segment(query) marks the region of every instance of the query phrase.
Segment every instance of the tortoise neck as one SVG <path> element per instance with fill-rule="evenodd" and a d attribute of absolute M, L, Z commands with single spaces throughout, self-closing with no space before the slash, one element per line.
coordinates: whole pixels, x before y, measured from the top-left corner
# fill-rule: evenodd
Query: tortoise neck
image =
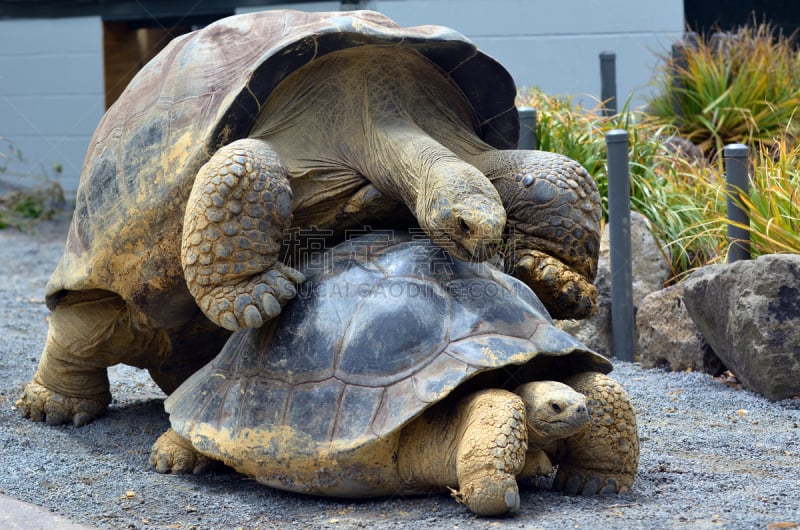
<path fill-rule="evenodd" d="M 376 184 L 382 192 L 403 201 L 411 211 L 416 212 L 418 216 L 424 213 L 425 203 L 431 201 L 435 195 L 445 192 L 453 184 L 447 174 L 458 168 L 463 171 L 465 180 L 478 182 L 484 178 L 475 168 L 463 162 L 451 151 L 423 131 L 414 122 L 397 119 L 391 120 L 383 118 L 372 124 L 368 142 L 371 148 L 367 151 L 371 154 L 365 174 L 378 176 Z"/>
<path fill-rule="evenodd" d="M 279 85 L 261 110 L 250 135 L 269 142 L 283 159 L 293 179 L 317 175 L 316 182 L 326 181 L 325 194 L 337 187 L 350 190 L 367 180 L 387 198 L 401 201 L 414 213 L 419 224 L 433 240 L 442 245 L 455 244 L 455 256 L 464 259 L 487 259 L 483 241 L 500 239 L 505 222 L 505 211 L 497 191 L 485 175 L 459 157 L 467 145 L 479 150 L 485 146 L 475 134 L 471 107 L 445 74 L 417 52 L 398 46 L 366 46 L 331 53 L 298 69 Z"/>
<path fill-rule="evenodd" d="M 373 183 L 386 195 L 403 201 L 415 215 L 420 226 L 435 243 L 447 249 L 459 259 L 482 261 L 490 257 L 501 237 L 506 218 L 499 193 L 485 175 L 419 128 L 415 123 L 399 119 L 394 120 L 382 119 L 371 128 L 370 140 L 371 174 L 380 176 Z"/>

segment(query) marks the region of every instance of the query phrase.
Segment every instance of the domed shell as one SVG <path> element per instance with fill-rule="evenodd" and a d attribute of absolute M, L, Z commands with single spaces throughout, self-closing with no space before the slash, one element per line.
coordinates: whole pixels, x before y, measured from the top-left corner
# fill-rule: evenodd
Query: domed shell
<path fill-rule="evenodd" d="M 351 240 L 318 257 L 313 267 L 306 267 L 307 279 L 297 298 L 288 303 L 280 317 L 266 328 L 236 332 L 216 359 L 188 379 L 165 403 L 173 428 L 203 452 L 227 462 L 275 462 L 324 454 L 329 461 L 389 437 L 433 404 L 467 387 L 502 387 L 512 389 L 523 382 L 540 379 L 561 379 L 580 370 L 610 372 L 611 363 L 556 327 L 535 295 L 526 285 L 486 264 L 460 263 L 426 240 L 387 243 L 376 235 Z"/>
<path fill-rule="evenodd" d="M 75 215 L 64 256 L 47 289 L 49 307 L 53 308 L 66 290 L 101 289 L 116 292 L 158 322 L 173 324 L 194 307 L 183 281 L 179 255 L 184 209 L 197 171 L 220 146 L 247 136 L 258 111 L 276 86 L 297 68 L 335 50 L 374 44 L 403 46 L 417 50 L 450 75 L 472 105 L 479 135 L 497 148 L 515 148 L 519 124 L 514 102 L 516 89 L 508 72 L 455 30 L 437 26 L 402 28 L 386 16 L 370 11 L 318 13 L 275 10 L 225 18 L 195 32 L 176 38 L 139 72 L 102 119 L 88 149 L 77 194 Z"/>

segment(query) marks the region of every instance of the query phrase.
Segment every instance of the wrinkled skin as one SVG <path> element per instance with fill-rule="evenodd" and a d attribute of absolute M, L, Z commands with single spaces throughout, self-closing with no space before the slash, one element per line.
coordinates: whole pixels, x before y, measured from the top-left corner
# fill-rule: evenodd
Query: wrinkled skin
<path fill-rule="evenodd" d="M 332 53 L 297 70 L 278 86 L 262 109 L 249 136 L 220 147 L 197 172 L 180 214 L 179 241 L 164 243 L 164 248 L 109 250 L 102 267 L 116 283 L 142 268 L 141 253 L 153 253 L 145 268 L 165 268 L 151 280 L 176 285 L 153 299 L 142 293 L 130 300 L 104 287 L 75 292 L 53 283 L 47 300 L 53 310 L 49 335 L 38 369 L 17 404 L 24 415 L 39 422 L 85 424 L 103 412 L 110 401 L 106 368 L 120 362 L 148 369 L 167 393 L 217 352 L 230 330 L 260 326 L 277 315 L 303 279 L 284 245 L 287 231 L 315 229 L 335 239 L 366 225 L 396 227 L 418 226 L 430 237 L 460 259 L 482 261 L 501 251 L 507 270 L 531 286 L 555 317 L 581 318 L 593 313 L 596 293 L 592 283 L 596 268 L 599 233 L 599 194 L 590 176 L 578 164 L 558 155 L 534 151 L 503 151 L 492 148 L 477 136 L 472 109 L 450 79 L 416 52 L 397 46 L 355 48 Z M 76 218 L 68 245 L 76 245 L 89 221 Z M 59 270 L 71 272 L 69 259 L 66 253 Z M 174 269 L 169 252 L 179 254 L 180 267 Z M 74 322 L 82 322 L 91 333 L 81 332 Z M 163 153 L 165 164 L 175 153 Z"/>

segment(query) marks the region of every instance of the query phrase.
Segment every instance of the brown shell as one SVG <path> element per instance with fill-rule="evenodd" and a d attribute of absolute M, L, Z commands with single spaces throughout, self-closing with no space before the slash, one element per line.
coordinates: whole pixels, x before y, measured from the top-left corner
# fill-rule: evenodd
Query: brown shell
<path fill-rule="evenodd" d="M 320 13 L 292 11 L 269 11 L 226 18 L 193 33 L 175 39 L 138 73 L 98 126 L 86 156 L 76 199 L 76 208 L 64 255 L 47 288 L 48 306 L 53 308 L 65 291 L 99 289 L 115 292 L 160 323 L 174 325 L 195 308 L 184 283 L 180 261 L 180 243 L 185 205 L 198 170 L 220 146 L 247 136 L 261 105 L 284 78 L 299 67 L 330 52 L 344 48 L 374 44 L 389 44 L 415 48 L 450 75 L 474 107 L 481 138 L 498 148 L 515 148 L 518 134 L 518 116 L 514 106 L 515 86 L 508 72 L 459 33 L 439 26 L 403 28 L 379 13 L 367 11 Z"/>

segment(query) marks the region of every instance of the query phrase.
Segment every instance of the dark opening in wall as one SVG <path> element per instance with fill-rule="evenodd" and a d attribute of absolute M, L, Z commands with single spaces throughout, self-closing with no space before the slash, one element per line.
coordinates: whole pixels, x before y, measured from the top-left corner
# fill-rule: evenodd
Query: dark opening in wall
<path fill-rule="evenodd" d="M 771 24 L 788 36 L 800 29 L 800 2 L 793 0 L 684 0 L 684 10 L 686 21 L 692 31 L 707 35 L 719 30 L 726 31 L 749 24 L 767 22 Z"/>

